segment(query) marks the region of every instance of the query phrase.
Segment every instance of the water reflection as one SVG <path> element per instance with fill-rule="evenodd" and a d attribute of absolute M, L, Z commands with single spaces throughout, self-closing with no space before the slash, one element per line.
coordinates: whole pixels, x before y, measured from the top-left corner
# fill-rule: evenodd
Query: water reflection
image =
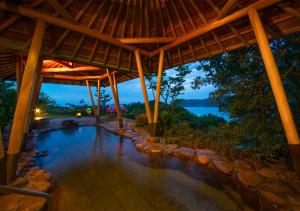
<path fill-rule="evenodd" d="M 99 127 L 86 126 L 69 132 L 61 130 L 50 132 L 46 135 L 41 136 L 39 144 L 39 150 L 48 150 L 49 156 L 41 158 L 38 161 L 40 166 L 46 169 L 52 173 L 58 182 L 60 193 L 58 193 L 60 202 L 54 210 L 139 210 L 143 209 L 156 210 L 184 210 L 188 209 L 199 210 L 221 210 L 225 209 L 234 210 L 238 208 L 225 194 L 218 190 L 207 185 L 200 180 L 204 175 L 201 169 L 192 162 L 172 157 L 151 156 L 137 152 L 132 143 L 128 140 L 112 134 Z"/>

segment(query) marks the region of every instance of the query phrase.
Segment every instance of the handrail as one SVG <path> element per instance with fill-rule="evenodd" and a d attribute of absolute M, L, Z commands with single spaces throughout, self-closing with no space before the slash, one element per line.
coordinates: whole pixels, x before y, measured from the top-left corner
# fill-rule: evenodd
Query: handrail
<path fill-rule="evenodd" d="M 36 197 L 40 197 L 48 199 L 50 198 L 50 194 L 42 192 L 31 190 L 30 190 L 14 187 L 2 185 L 0 185 L 0 192 L 13 193 L 21 194 L 26 195 L 34 196 Z"/>

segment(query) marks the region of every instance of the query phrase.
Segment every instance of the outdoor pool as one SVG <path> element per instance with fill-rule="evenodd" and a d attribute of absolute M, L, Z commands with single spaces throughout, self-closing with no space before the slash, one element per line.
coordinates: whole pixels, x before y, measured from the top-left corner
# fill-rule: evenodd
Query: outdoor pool
<path fill-rule="evenodd" d="M 58 130 L 41 134 L 38 146 L 40 151 L 47 150 L 49 155 L 38 159 L 38 165 L 52 173 L 57 183 L 54 193 L 53 203 L 51 209 L 54 210 L 96 210 L 238 210 L 237 205 L 223 192 L 203 182 L 205 171 L 193 162 L 173 157 L 153 157 L 136 151 L 131 141 L 112 134 L 101 128 L 93 126 L 86 126 L 70 129 Z"/>

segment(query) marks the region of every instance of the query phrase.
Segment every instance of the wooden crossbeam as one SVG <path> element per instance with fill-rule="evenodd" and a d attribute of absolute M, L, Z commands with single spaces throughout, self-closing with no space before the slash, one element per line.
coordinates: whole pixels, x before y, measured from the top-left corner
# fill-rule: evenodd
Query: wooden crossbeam
<path fill-rule="evenodd" d="M 66 67 L 52 68 L 42 68 L 42 73 L 60 73 L 77 72 L 94 71 L 98 71 L 102 70 L 98 67 L 90 66 L 81 66 L 83 67 L 70 68 Z"/>
<path fill-rule="evenodd" d="M 62 79 L 69 80 L 98 80 L 103 79 L 107 77 L 107 74 L 104 74 L 100 76 L 73 76 L 69 75 L 53 74 L 42 74 L 41 76 L 45 77 L 46 78 Z"/>
<path fill-rule="evenodd" d="M 176 37 L 148 37 L 146 38 L 119 38 L 119 40 L 121 43 L 128 44 L 137 44 L 154 43 L 169 43 L 174 41 L 178 38 Z"/>
<path fill-rule="evenodd" d="M 140 53 L 145 56 L 149 56 L 150 52 L 140 49 L 136 47 L 121 43 L 118 39 L 116 39 L 111 36 L 104 33 L 101 33 L 89 28 L 85 25 L 81 24 L 74 24 L 61 18 L 55 17 L 52 16 L 45 13 L 39 12 L 35 10 L 22 6 L 20 6 L 13 4 L 5 2 L 0 2 L 0 9 L 6 10 L 15 13 L 28 17 L 41 19 L 46 21 L 49 23 L 69 30 L 78 32 L 94 38 L 117 46 L 128 50 L 134 52 L 138 49 Z"/>
<path fill-rule="evenodd" d="M 300 18 L 300 12 L 295 9 L 288 6 L 287 4 L 283 3 L 279 3 L 278 5 L 281 9 L 290 14 L 298 18 Z"/>
<path fill-rule="evenodd" d="M 47 1 L 61 16 L 65 19 L 71 22 L 72 23 L 76 23 L 75 19 L 72 16 L 60 3 L 58 0 L 47 0 Z"/>
<path fill-rule="evenodd" d="M 160 53 L 161 50 L 168 50 L 177 46 L 192 39 L 204 34 L 212 30 L 229 23 L 247 15 L 249 10 L 252 9 L 256 9 L 258 10 L 267 7 L 276 3 L 280 2 L 280 0 L 260 0 L 226 17 L 216 21 L 205 24 L 201 27 L 200 27 L 196 30 L 184 35 L 173 42 L 159 48 L 155 50 L 150 53 L 150 57 L 156 56 L 156 55 Z"/>
<path fill-rule="evenodd" d="M 214 20 L 218 20 L 225 17 L 228 13 L 233 8 L 237 1 L 238 0 L 228 0 L 221 10 L 220 11 L 217 16 Z"/>

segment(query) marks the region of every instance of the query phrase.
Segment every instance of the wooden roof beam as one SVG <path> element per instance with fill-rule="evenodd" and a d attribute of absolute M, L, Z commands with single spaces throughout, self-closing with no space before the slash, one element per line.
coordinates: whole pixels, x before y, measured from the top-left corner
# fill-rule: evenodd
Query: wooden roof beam
<path fill-rule="evenodd" d="M 103 79 L 107 77 L 107 74 L 106 73 L 100 76 L 73 76 L 69 75 L 53 74 L 43 74 L 40 76 L 47 78 L 61 79 L 70 80 L 99 80 Z"/>
<path fill-rule="evenodd" d="M 58 0 L 47 0 L 47 1 L 61 16 L 65 19 L 72 23 L 77 23 L 72 15 L 63 7 Z"/>
<path fill-rule="evenodd" d="M 247 15 L 249 10 L 252 9 L 256 9 L 258 10 L 267 7 L 276 3 L 280 2 L 280 0 L 260 0 L 256 2 L 232 14 L 226 17 L 216 21 L 205 24 L 201 27 L 198 28 L 198 29 L 191 32 L 180 37 L 173 42 L 159 48 L 151 52 L 150 55 L 152 57 L 159 54 L 161 50 L 168 50 L 177 46 L 192 39 L 204 34 L 224 25 L 236 20 Z"/>
<path fill-rule="evenodd" d="M 148 37 L 146 38 L 119 38 L 119 40 L 121 43 L 128 44 L 137 44 L 154 43 L 169 43 L 174 41 L 178 38 L 176 37 Z"/>
<path fill-rule="evenodd" d="M 235 5 L 237 1 L 238 0 L 228 0 L 221 10 L 219 12 L 217 16 L 218 17 L 216 17 L 212 20 L 215 20 L 213 21 L 218 20 L 225 17 L 231 10 Z"/>
<path fill-rule="evenodd" d="M 300 19 L 300 12 L 295 9 L 288 6 L 288 5 L 284 3 L 280 3 L 278 4 L 279 8 L 280 8 L 286 12 Z"/>
<path fill-rule="evenodd" d="M 49 23 L 69 30 L 78 32 L 94 38 L 123 48 L 134 52 L 138 49 L 140 53 L 145 56 L 150 56 L 150 52 L 140 49 L 136 47 L 121 43 L 119 40 L 114 38 L 109 35 L 95 31 L 82 24 L 74 24 L 64 20 L 64 19 L 59 18 L 43 13 L 34 10 L 29 8 L 5 2 L 0 2 L 0 9 L 6 10 L 15 13 L 25 16 L 33 18 L 43 19 Z"/>
<path fill-rule="evenodd" d="M 77 72 L 94 71 L 100 71 L 100 68 L 99 67 L 89 66 L 81 66 L 83 67 L 70 68 L 66 67 L 50 68 L 42 68 L 42 73 L 60 73 Z"/>

